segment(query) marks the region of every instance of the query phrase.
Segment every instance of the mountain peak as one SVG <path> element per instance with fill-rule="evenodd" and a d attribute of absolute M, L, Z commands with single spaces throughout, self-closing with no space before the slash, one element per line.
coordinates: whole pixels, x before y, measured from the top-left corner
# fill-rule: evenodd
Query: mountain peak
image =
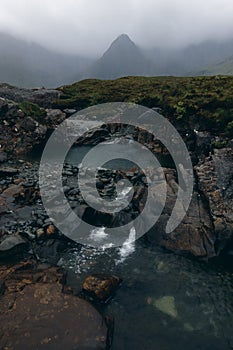
<path fill-rule="evenodd" d="M 128 41 L 132 41 L 129 36 L 129 35 L 124 33 L 120 35 L 114 40 L 117 41 L 122 40 L 120 41 L 124 40 Z"/>
<path fill-rule="evenodd" d="M 103 55 L 93 66 L 90 75 L 98 78 L 107 79 L 112 79 L 123 76 L 132 75 L 142 75 L 149 74 L 152 70 L 152 66 L 150 62 L 145 58 L 143 53 L 139 47 L 133 42 L 127 34 L 122 34 L 114 40 L 108 49 Z"/>
<path fill-rule="evenodd" d="M 130 38 L 127 34 L 122 34 L 119 36 L 112 42 L 111 47 L 118 46 L 124 46 L 122 45 L 127 46 L 125 45 L 130 46 L 136 46 L 135 44 Z"/>

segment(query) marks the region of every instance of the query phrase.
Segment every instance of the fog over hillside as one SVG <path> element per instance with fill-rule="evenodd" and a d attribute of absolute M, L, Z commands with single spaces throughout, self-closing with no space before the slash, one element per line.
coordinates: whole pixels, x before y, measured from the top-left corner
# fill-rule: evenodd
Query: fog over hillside
<path fill-rule="evenodd" d="M 201 74 L 232 74 L 233 38 L 233 4 L 231 0 L 213 0 L 201 1 L 167 0 L 155 2 L 151 0 L 117 1 L 99 0 L 98 3 L 88 0 L 57 0 L 56 4 L 43 0 L 39 3 L 34 0 L 9 1 L 1 0 L 0 23 L 0 81 L 16 85 L 28 87 L 42 86 L 53 87 L 92 77 L 107 79 L 128 75 L 176 75 L 181 76 Z M 219 65 L 223 62 L 227 62 L 225 68 Z"/>

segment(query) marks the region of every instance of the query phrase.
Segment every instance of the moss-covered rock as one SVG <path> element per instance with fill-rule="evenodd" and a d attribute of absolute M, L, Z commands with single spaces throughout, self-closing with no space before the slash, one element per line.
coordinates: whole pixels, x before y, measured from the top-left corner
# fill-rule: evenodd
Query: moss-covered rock
<path fill-rule="evenodd" d="M 44 118 L 46 115 L 46 111 L 42 108 L 37 105 L 37 104 L 26 101 L 19 103 L 19 107 L 25 115 L 26 116 L 31 117 L 39 122 L 43 122 Z"/>

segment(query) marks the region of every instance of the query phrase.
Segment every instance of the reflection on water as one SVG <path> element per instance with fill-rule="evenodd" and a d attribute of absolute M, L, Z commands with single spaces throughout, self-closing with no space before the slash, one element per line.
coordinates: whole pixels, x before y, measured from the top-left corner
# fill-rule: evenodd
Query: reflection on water
<path fill-rule="evenodd" d="M 79 165 L 82 161 L 82 160 L 85 156 L 93 147 L 94 146 L 75 146 L 70 149 L 66 160 L 74 165 Z M 135 163 L 128 161 L 130 160 L 122 159 L 119 154 L 119 158 L 117 160 L 106 163 L 105 167 L 109 168 L 110 169 L 129 169 L 136 165 L 135 164 Z M 161 166 L 166 167 L 175 168 L 175 166 L 171 156 L 169 154 L 167 155 L 156 154 L 156 159 L 160 162 Z M 128 159 L 132 159 L 132 155 L 136 154 L 135 153 L 135 147 L 129 143 L 128 145 L 127 143 L 124 153 L 124 157 L 127 155 Z M 100 153 L 102 147 L 102 151 L 106 154 L 112 150 L 109 148 L 107 143 L 100 146 Z"/>

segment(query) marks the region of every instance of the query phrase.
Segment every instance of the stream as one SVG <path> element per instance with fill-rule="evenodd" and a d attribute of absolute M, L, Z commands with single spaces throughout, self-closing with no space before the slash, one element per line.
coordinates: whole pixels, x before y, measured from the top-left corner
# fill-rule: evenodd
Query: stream
<path fill-rule="evenodd" d="M 210 262 L 187 258 L 167 251 L 155 246 L 150 246 L 144 237 L 134 243 L 133 232 L 123 247 L 106 249 L 89 248 L 85 246 L 80 249 L 72 248 L 63 255 L 57 265 L 64 267 L 68 274 L 68 283 L 73 289 L 75 293 L 79 293 L 83 279 L 91 273 L 100 273 L 117 275 L 123 279 L 122 284 L 113 297 L 107 304 L 99 306 L 102 312 L 113 317 L 115 325 L 114 329 L 113 350 L 131 349 L 136 350 L 182 350 L 186 349 L 195 350 L 224 350 L 233 349 L 233 285 L 232 280 L 233 270 L 229 266 L 211 261 Z M 68 154 L 67 161 L 74 165 L 78 165 L 91 147 L 87 146 L 73 147 Z M 129 168 L 133 165 L 119 159 L 106 165 L 110 168 Z M 105 235 L 105 227 L 100 227 L 91 233 L 100 238 Z M 162 166 L 172 166 L 170 159 L 160 158 Z"/>

